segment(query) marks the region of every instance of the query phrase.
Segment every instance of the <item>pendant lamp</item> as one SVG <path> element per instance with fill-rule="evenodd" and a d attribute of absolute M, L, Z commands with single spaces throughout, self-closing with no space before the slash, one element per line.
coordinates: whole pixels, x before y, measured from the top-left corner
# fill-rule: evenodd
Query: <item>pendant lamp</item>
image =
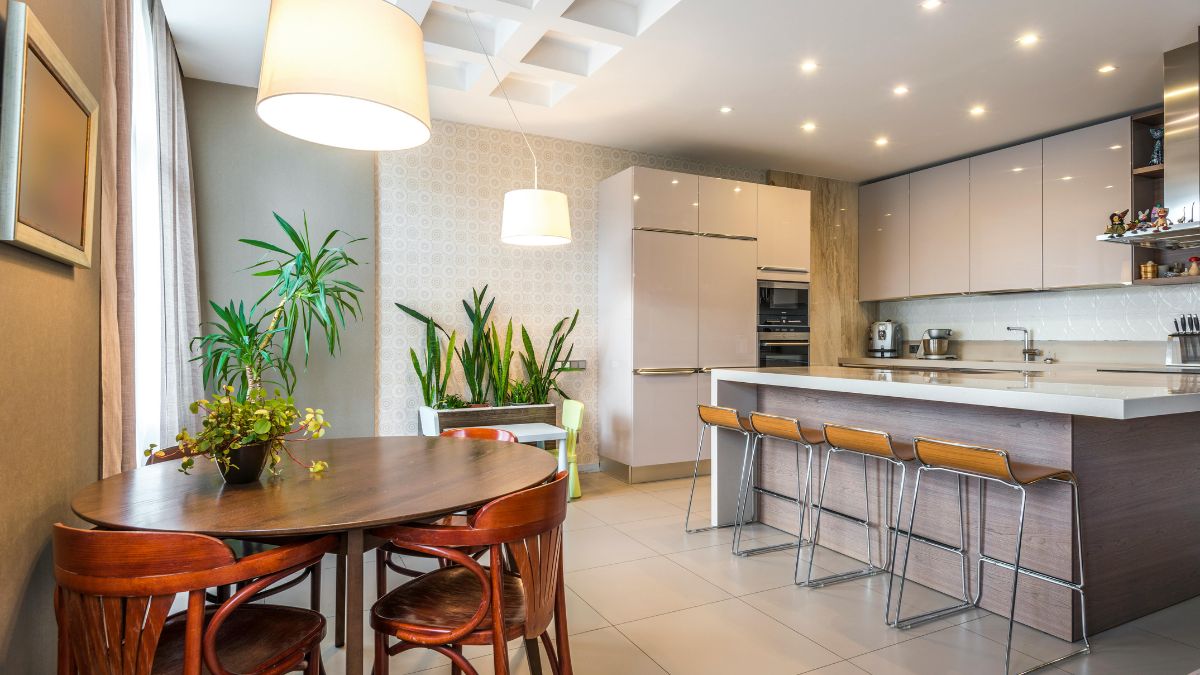
<path fill-rule="evenodd" d="M 506 103 L 514 119 L 533 160 L 534 175 L 533 188 L 511 190 L 505 194 L 501 228 L 501 239 L 503 243 L 524 246 L 547 246 L 567 244 L 571 242 L 570 216 L 567 197 L 564 193 L 538 188 L 538 171 L 537 158 L 499 76 L 473 22 L 470 10 L 465 10 L 481 50 L 485 57 Z"/>
<path fill-rule="evenodd" d="M 266 124 L 284 133 L 313 143 L 358 150 L 399 150 L 418 146 L 429 140 L 431 132 L 423 38 L 419 24 L 406 12 L 384 0 L 272 0 L 261 66 L 256 112 Z"/>

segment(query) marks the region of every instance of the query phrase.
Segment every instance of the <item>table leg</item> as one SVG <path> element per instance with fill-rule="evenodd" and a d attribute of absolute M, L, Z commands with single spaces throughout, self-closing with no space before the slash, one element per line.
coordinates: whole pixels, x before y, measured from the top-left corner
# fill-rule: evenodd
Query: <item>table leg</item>
<path fill-rule="evenodd" d="M 363 600 L 364 596 L 364 569 L 363 565 L 364 545 L 364 532 L 360 528 L 346 532 L 346 564 L 347 568 L 346 581 L 345 627 L 346 635 L 346 675 L 363 675 L 364 647 L 363 630 L 364 620 Z"/>
<path fill-rule="evenodd" d="M 346 556 L 344 552 L 339 552 L 336 556 L 335 603 L 335 633 L 334 646 L 340 648 L 345 646 L 346 624 L 346 614 L 345 610 L 346 596 Z"/>

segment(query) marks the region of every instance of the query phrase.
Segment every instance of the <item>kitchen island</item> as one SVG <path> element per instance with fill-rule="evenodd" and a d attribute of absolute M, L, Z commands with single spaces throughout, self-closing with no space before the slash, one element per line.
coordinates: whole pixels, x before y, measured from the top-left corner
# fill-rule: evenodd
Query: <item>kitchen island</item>
<path fill-rule="evenodd" d="M 712 372 L 712 397 L 717 405 L 797 417 L 806 426 L 836 423 L 889 432 L 896 442 L 909 443 L 919 435 L 1006 449 L 1014 460 L 1070 469 L 1079 477 L 1083 548 L 1078 552 L 1072 538 L 1070 487 L 1064 484 L 1043 483 L 1030 488 L 1022 564 L 1062 578 L 1071 578 L 1076 556 L 1084 556 L 1090 632 L 1095 633 L 1200 594 L 1200 376 L 1132 373 L 966 373 L 833 367 L 801 368 L 720 369 Z M 831 463 L 825 507 L 862 518 L 864 508 L 871 508 L 874 562 L 880 565 L 887 533 L 878 523 L 895 521 L 895 503 L 885 500 L 887 480 L 898 486 L 900 476 L 868 462 L 865 506 L 862 462 L 842 454 Z M 1080 637 L 1078 601 L 1070 590 L 1027 577 L 1021 578 L 1016 620 L 1071 641 Z M 959 540 L 959 504 L 955 477 L 937 472 L 925 475 L 914 533 L 953 544 Z M 730 523 L 735 510 L 743 453 L 742 438 L 734 432 L 720 432 L 712 448 L 712 523 Z M 985 488 L 986 517 L 983 521 L 987 554 L 1012 561 L 1019 498 L 1015 491 L 993 484 Z M 961 593 L 960 561 L 956 555 L 915 543 L 909 562 L 909 578 L 953 596 Z M 789 494 L 796 490 L 794 445 L 768 441 L 760 454 L 759 484 Z M 861 526 L 838 518 L 824 517 L 821 526 L 821 545 L 863 561 L 867 553 Z M 1006 616 L 1012 572 L 985 565 L 982 607 Z M 980 523 L 978 481 L 963 481 L 968 551 L 973 561 L 979 555 Z M 794 533 L 797 528 L 795 507 L 768 499 L 757 506 L 761 522 Z M 909 466 L 903 522 L 907 524 L 915 466 Z M 821 451 L 812 463 L 814 495 L 825 458 Z M 970 587 L 977 588 L 976 565 L 970 565 Z"/>

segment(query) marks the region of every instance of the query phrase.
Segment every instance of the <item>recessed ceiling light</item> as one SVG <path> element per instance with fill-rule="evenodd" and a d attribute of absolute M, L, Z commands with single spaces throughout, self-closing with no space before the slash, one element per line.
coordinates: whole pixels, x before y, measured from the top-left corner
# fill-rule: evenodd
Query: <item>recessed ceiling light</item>
<path fill-rule="evenodd" d="M 973 116 L 979 116 L 983 115 L 986 111 L 985 106 L 977 105 L 970 108 L 969 113 Z"/>
<path fill-rule="evenodd" d="M 677 185 L 679 182 L 679 180 L 677 179 L 673 179 L 671 182 L 672 185 Z"/>
<path fill-rule="evenodd" d="M 1012 172 L 1021 172 L 1025 169 L 1022 167 L 1014 167 L 1012 170 Z"/>
<path fill-rule="evenodd" d="M 811 132 L 815 131 L 816 127 L 815 123 L 810 121 L 805 123 L 801 125 L 801 129 L 806 132 Z"/>
<path fill-rule="evenodd" d="M 909 91 L 909 88 L 905 85 L 901 84 L 894 87 L 893 92 L 895 95 L 900 96 L 906 95 Z"/>
<path fill-rule="evenodd" d="M 1106 184 L 1105 189 L 1111 189 L 1115 186 L 1111 185 L 1107 185 Z"/>
<path fill-rule="evenodd" d="M 1098 68 L 1098 73 L 1106 74 L 1114 72 L 1118 68 L 1111 64 L 1107 64 Z"/>
<path fill-rule="evenodd" d="M 698 207 L 698 202 L 693 202 L 692 205 L 694 207 Z"/>
<path fill-rule="evenodd" d="M 735 187 L 734 190 L 735 193 L 739 193 L 743 190 L 742 189 L 739 185 L 739 187 Z"/>
<path fill-rule="evenodd" d="M 723 106 L 719 108 L 719 112 L 723 114 L 728 114 L 732 112 L 733 108 L 729 106 Z"/>
<path fill-rule="evenodd" d="M 816 61 L 810 59 L 804 61 L 800 64 L 800 68 L 803 72 L 810 73 L 815 71 L 819 67 Z"/>
<path fill-rule="evenodd" d="M 885 217 L 889 217 L 893 214 L 889 213 L 885 213 Z"/>
<path fill-rule="evenodd" d="M 640 196 L 636 194 L 632 196 L 634 201 L 638 201 L 640 198 Z"/>
<path fill-rule="evenodd" d="M 1069 176 L 1064 176 L 1060 179 L 1064 181 L 1069 181 L 1073 179 L 1073 176 L 1071 176 L 1067 175 Z"/>
<path fill-rule="evenodd" d="M 1031 47 L 1039 42 L 1040 38 L 1036 33 L 1026 33 L 1017 38 L 1016 42 L 1023 47 Z"/>
<path fill-rule="evenodd" d="M 920 8 L 927 10 L 933 10 L 939 8 L 943 4 L 942 0 L 923 0 L 920 4 Z"/>
<path fill-rule="evenodd" d="M 876 138 L 874 142 L 876 146 L 885 146 L 889 143 L 889 139 L 885 136 L 881 136 Z"/>
<path fill-rule="evenodd" d="M 1111 146 L 1108 148 L 1111 150 L 1118 150 L 1122 148 L 1123 146 L 1119 144 L 1115 144 Z"/>

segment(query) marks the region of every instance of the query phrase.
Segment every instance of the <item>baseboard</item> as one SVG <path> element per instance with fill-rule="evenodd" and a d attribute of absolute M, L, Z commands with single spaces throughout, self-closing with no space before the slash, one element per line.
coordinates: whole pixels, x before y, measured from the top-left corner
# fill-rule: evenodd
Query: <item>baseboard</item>
<path fill-rule="evenodd" d="M 693 475 L 694 463 L 690 461 L 633 467 L 613 459 L 600 456 L 599 470 L 617 479 L 630 484 L 652 482 L 689 477 Z M 701 460 L 699 468 L 699 475 L 708 475 L 710 471 L 710 460 Z"/>

